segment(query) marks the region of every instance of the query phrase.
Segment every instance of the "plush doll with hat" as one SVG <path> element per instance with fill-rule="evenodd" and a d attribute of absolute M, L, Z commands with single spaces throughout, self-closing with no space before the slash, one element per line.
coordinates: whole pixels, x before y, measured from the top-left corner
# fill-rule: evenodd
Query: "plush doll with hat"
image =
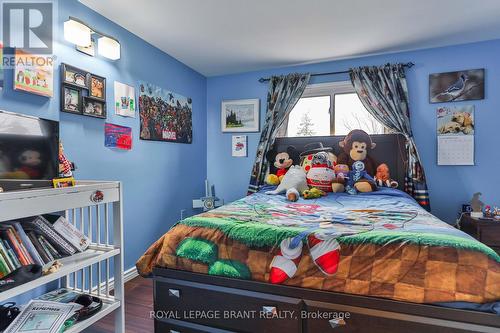
<path fill-rule="evenodd" d="M 312 163 L 310 168 L 307 174 L 307 184 L 312 188 L 316 188 L 322 191 L 327 192 L 332 192 L 332 182 L 335 178 L 335 174 L 332 163 L 330 160 L 327 152 L 322 151 L 315 154 L 312 159 Z"/>
<path fill-rule="evenodd" d="M 286 152 L 277 152 L 275 148 L 271 149 L 266 155 L 267 160 L 272 164 L 269 175 L 266 178 L 266 183 L 270 185 L 278 185 L 281 181 L 288 170 L 298 159 L 298 155 L 297 151 L 294 146 L 289 146 Z"/>
<path fill-rule="evenodd" d="M 306 173 L 309 171 L 312 165 L 312 161 L 315 154 L 319 152 L 326 152 L 329 159 L 332 165 L 335 165 L 337 161 L 337 156 L 333 152 L 333 148 L 329 147 L 324 147 L 321 142 L 316 142 L 305 145 L 305 150 L 300 154 L 301 164 L 302 167 Z"/>

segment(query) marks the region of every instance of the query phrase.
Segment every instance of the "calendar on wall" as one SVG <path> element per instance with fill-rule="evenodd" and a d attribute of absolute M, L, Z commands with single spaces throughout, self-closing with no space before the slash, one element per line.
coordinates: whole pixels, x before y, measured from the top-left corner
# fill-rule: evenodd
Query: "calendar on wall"
<path fill-rule="evenodd" d="M 475 130 L 474 115 L 474 105 L 467 105 L 458 107 L 441 107 L 437 109 L 437 155 L 438 165 L 474 165 L 474 134 Z"/>

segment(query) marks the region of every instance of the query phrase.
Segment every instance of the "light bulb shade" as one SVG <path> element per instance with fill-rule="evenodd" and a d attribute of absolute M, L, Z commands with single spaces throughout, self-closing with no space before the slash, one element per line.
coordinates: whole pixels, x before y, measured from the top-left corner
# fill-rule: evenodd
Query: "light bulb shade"
<path fill-rule="evenodd" d="M 76 21 L 70 18 L 69 20 L 64 22 L 64 38 L 68 41 L 78 46 L 87 47 L 91 45 L 91 29 L 83 23 Z"/>
<path fill-rule="evenodd" d="M 98 39 L 98 54 L 112 60 L 116 60 L 120 59 L 121 55 L 121 48 L 120 44 L 117 40 L 107 37 L 108 36 L 103 36 Z"/>

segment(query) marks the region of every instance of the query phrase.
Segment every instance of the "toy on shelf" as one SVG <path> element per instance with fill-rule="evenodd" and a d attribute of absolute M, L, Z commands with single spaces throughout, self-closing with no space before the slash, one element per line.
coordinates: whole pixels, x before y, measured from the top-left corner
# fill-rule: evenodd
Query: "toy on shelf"
<path fill-rule="evenodd" d="M 65 178 L 72 177 L 73 177 L 73 172 L 75 169 L 74 163 L 70 162 L 67 158 L 65 154 L 63 144 L 61 140 L 59 143 L 59 177 Z"/>
<path fill-rule="evenodd" d="M 470 203 L 472 210 L 471 214 L 470 214 L 472 218 L 479 218 L 483 217 L 483 212 L 482 210 L 484 206 L 484 204 L 480 199 L 480 195 L 481 197 L 482 193 L 478 192 L 473 195 L 473 197 Z"/>

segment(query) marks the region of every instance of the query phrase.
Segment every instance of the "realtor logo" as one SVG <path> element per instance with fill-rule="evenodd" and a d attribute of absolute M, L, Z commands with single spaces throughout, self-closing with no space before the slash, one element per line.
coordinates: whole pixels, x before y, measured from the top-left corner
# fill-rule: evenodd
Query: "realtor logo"
<path fill-rule="evenodd" d="M 53 4 L 50 2 L 3 2 L 2 8 L 3 12 L 2 16 L 3 40 L 5 47 L 16 48 L 20 48 L 32 54 L 52 54 L 53 46 L 53 13 L 52 8 Z"/>

